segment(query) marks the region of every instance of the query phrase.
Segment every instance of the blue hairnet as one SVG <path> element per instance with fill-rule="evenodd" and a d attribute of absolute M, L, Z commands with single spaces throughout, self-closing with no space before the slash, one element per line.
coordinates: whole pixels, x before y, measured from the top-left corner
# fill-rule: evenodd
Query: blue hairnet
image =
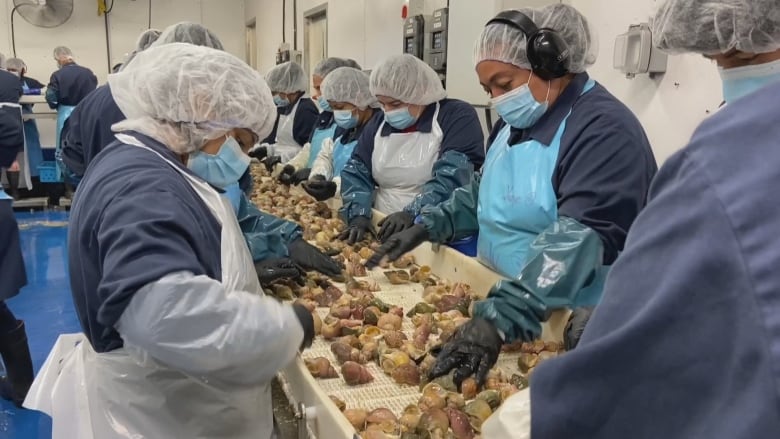
<path fill-rule="evenodd" d="M 670 53 L 678 53 L 691 52 L 712 55 L 724 53 L 734 50 L 750 53 L 764 53 L 780 49 L 780 5 L 777 0 L 668 0 L 660 6 L 655 16 L 652 27 L 654 43 L 659 48 Z"/>

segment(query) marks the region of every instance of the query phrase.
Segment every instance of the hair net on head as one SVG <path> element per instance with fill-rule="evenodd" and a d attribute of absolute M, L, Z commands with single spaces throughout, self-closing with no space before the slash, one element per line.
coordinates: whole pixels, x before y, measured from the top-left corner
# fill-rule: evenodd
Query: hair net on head
<path fill-rule="evenodd" d="M 152 45 L 152 47 L 172 43 L 187 43 L 195 45 L 208 47 L 220 50 L 224 50 L 222 43 L 215 34 L 205 27 L 199 24 L 190 22 L 181 22 L 170 26 L 163 31 L 157 40 Z"/>
<path fill-rule="evenodd" d="M 373 70 L 370 77 L 370 90 L 376 96 L 387 96 L 405 103 L 417 105 L 428 105 L 443 99 L 447 96 L 437 73 L 429 66 L 421 60 L 409 54 L 390 56 Z"/>
<path fill-rule="evenodd" d="M 64 59 L 62 58 L 72 59 L 73 55 L 72 51 L 68 48 L 64 46 L 58 46 L 60 47 L 56 47 L 53 51 L 53 55 L 55 59 Z"/>
<path fill-rule="evenodd" d="M 265 78 L 271 90 L 276 93 L 293 93 L 305 91 L 308 83 L 306 76 L 301 66 L 296 63 L 288 61 L 278 65 L 269 70 L 265 76 Z"/>
<path fill-rule="evenodd" d="M 154 29 L 148 29 L 141 34 L 138 39 L 136 43 L 136 51 L 141 51 L 145 50 L 151 46 L 161 35 L 161 31 Z"/>
<path fill-rule="evenodd" d="M 116 132 L 134 130 L 160 141 L 179 154 L 190 153 L 202 147 L 206 141 L 225 135 L 230 130 L 236 128 L 247 128 L 263 139 L 270 133 L 277 115 L 270 91 L 261 75 L 241 60 L 223 51 L 187 44 L 173 43 L 149 48 L 135 56 L 132 68 L 109 76 L 108 81 L 116 103 L 127 119 L 114 125 L 112 129 Z"/>
<path fill-rule="evenodd" d="M 11 58 L 6 60 L 4 68 L 9 69 L 13 69 L 20 72 L 27 67 L 23 60 L 19 58 Z M 0 54 L 0 58 L 3 58 L 2 54 Z"/>
<path fill-rule="evenodd" d="M 518 10 L 531 18 L 539 29 L 544 28 L 555 30 L 567 44 L 570 52 L 570 73 L 580 73 L 585 71 L 596 62 L 598 50 L 597 41 L 587 20 L 579 11 L 569 5 L 561 4 L 552 4 L 539 9 L 523 8 Z M 527 38 L 521 30 L 505 24 L 494 23 L 485 27 L 475 45 L 474 58 L 475 66 L 484 61 L 497 61 L 514 65 L 521 68 L 531 70 L 531 65 L 527 56 Z"/>
<path fill-rule="evenodd" d="M 340 67 L 350 67 L 362 70 L 358 63 L 351 59 L 334 57 L 322 59 L 315 67 L 312 74 L 312 75 L 320 77 L 324 79 L 329 73 Z"/>
<path fill-rule="evenodd" d="M 764 53 L 780 49 L 780 4 L 775 0 L 668 0 L 659 7 L 652 25 L 653 39 L 656 46 L 669 53 L 680 53 L 691 52 L 709 55 L 725 53 L 733 49 L 748 53 Z"/>
<path fill-rule="evenodd" d="M 6 60 L 5 56 L 1 53 L 0 54 L 0 69 L 6 69 Z"/>
<path fill-rule="evenodd" d="M 360 70 L 349 67 L 341 67 L 334 70 L 324 79 L 321 87 L 323 96 L 330 101 L 350 103 L 361 109 L 365 109 L 371 106 L 376 106 L 377 102 L 376 98 L 371 93 L 369 83 L 369 76 Z"/>

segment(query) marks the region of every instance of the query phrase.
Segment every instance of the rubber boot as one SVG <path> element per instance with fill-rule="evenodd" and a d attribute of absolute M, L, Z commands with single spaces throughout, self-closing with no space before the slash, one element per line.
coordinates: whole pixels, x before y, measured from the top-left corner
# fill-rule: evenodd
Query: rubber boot
<path fill-rule="evenodd" d="M 20 199 L 20 196 L 18 188 L 19 182 L 19 171 L 6 171 L 10 192 L 11 197 L 16 200 Z"/>
<path fill-rule="evenodd" d="M 0 352 L 6 371 L 7 376 L 0 379 L 0 397 L 13 402 L 16 406 L 20 408 L 34 380 L 34 373 L 25 328 L 23 321 L 18 320 L 16 329 L 0 335 Z"/>

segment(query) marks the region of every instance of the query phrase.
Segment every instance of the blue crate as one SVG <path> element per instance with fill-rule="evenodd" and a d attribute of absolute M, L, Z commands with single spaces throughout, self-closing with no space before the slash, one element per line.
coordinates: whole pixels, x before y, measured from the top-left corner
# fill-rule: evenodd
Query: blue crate
<path fill-rule="evenodd" d="M 55 161 L 43 161 L 38 165 L 39 177 L 41 182 L 46 183 L 56 183 L 61 181 L 57 167 Z"/>

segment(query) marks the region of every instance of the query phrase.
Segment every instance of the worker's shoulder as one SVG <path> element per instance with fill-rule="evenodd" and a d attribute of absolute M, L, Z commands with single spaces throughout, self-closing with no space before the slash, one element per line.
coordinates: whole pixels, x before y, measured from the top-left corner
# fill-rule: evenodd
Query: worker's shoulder
<path fill-rule="evenodd" d="M 446 98 L 439 101 L 440 108 L 439 111 L 439 118 L 451 116 L 461 116 L 465 115 L 477 117 L 476 111 L 472 105 L 459 99 L 450 98 Z"/>
<path fill-rule="evenodd" d="M 310 98 L 306 97 L 301 97 L 299 101 L 298 106 L 296 111 L 296 115 L 305 112 L 313 112 L 319 115 L 319 111 L 314 103 Z"/>
<path fill-rule="evenodd" d="M 589 121 L 596 121 L 607 124 L 615 124 L 616 127 L 624 127 L 627 125 L 641 128 L 641 124 L 633 112 L 622 102 L 604 87 L 596 82 L 592 89 L 583 95 L 574 103 L 570 119 Z"/>

